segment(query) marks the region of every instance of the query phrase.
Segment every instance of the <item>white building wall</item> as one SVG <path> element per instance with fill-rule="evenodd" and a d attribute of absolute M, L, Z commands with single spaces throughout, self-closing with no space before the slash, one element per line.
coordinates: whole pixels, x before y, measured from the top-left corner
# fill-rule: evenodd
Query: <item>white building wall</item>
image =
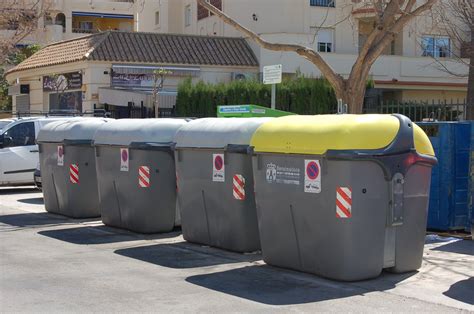
<path fill-rule="evenodd" d="M 83 94 L 82 105 L 83 112 L 93 110 L 94 104 L 99 105 L 99 89 L 103 87 L 111 87 L 111 75 L 112 63 L 108 62 L 101 62 L 85 61 L 68 64 L 28 70 L 12 73 L 8 77 L 11 84 L 18 80 L 20 84 L 30 84 L 30 110 L 45 111 L 49 111 L 49 96 L 50 92 L 44 92 L 42 80 L 43 76 L 74 72 L 82 72 L 82 89 Z M 192 66 L 200 69 L 197 76 L 192 78 L 194 83 L 201 81 L 214 84 L 223 82 L 225 83 L 231 81 L 233 73 L 251 73 L 258 74 L 259 70 L 255 67 L 237 67 L 215 66 Z M 165 79 L 164 88 L 165 91 L 177 91 L 178 85 L 187 77 L 170 75 Z M 16 112 L 16 97 L 13 97 L 13 111 Z M 164 64 L 161 66 L 175 66 L 180 67 L 180 65 L 168 65 Z"/>

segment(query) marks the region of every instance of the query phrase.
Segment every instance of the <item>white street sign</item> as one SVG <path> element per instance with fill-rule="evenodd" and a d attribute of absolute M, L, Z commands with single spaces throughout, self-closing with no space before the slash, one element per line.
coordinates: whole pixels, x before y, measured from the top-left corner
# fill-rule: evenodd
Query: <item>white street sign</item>
<path fill-rule="evenodd" d="M 282 82 L 282 65 L 280 64 L 281 65 L 277 65 L 265 66 L 263 69 L 263 83 L 266 84 L 278 84 Z"/>

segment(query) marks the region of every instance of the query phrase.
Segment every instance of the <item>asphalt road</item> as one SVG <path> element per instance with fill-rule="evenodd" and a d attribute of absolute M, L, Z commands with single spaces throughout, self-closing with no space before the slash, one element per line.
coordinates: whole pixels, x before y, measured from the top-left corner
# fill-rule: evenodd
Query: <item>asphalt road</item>
<path fill-rule="evenodd" d="M 427 236 L 422 268 L 417 272 L 397 275 L 386 273 L 374 280 L 351 283 L 344 283 L 328 280 L 311 275 L 271 267 L 264 264 L 259 254 L 242 255 L 183 242 L 179 229 L 169 234 L 145 236 L 107 227 L 98 220 L 74 220 L 46 213 L 43 206 L 41 193 L 33 189 L 0 189 L 0 312 L 216 312 L 441 312 L 474 312 L 474 241 Z"/>

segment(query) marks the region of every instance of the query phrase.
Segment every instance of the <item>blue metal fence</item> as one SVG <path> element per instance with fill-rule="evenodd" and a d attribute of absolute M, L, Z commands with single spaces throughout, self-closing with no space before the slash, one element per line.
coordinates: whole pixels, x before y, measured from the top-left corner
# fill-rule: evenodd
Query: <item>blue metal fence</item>
<path fill-rule="evenodd" d="M 419 124 L 429 136 L 434 148 L 438 161 L 438 165 L 433 168 L 429 210 L 428 215 L 428 228 L 431 229 L 444 231 L 455 230 L 465 230 L 470 229 L 472 210 L 472 174 L 470 170 L 470 166 L 473 156 L 473 143 L 471 137 L 471 122 L 420 122 Z"/>
<path fill-rule="evenodd" d="M 469 230 L 469 227 L 474 240 L 474 121 L 470 121 L 471 126 L 470 141 L 471 145 L 470 154 L 469 179 L 470 183 L 469 184 L 469 191 L 468 198 L 469 196 L 468 205 L 469 211 L 468 215 L 468 219 L 466 229 Z"/>

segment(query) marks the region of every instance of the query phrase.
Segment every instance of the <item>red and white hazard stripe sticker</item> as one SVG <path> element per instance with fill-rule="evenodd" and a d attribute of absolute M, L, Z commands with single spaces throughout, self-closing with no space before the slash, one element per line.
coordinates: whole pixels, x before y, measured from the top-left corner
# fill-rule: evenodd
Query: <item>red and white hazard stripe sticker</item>
<path fill-rule="evenodd" d="M 79 168 L 77 164 L 71 164 L 69 168 L 69 174 L 70 182 L 73 184 L 79 184 Z"/>
<path fill-rule="evenodd" d="M 237 174 L 233 176 L 233 195 L 236 200 L 245 200 L 245 179 L 242 175 L 238 174 Z"/>
<path fill-rule="evenodd" d="M 336 199 L 336 217 L 339 218 L 350 218 L 352 215 L 351 209 L 352 205 L 352 189 L 348 187 L 339 187 L 337 188 Z"/>
<path fill-rule="evenodd" d="M 139 178 L 138 176 L 139 182 L 139 186 L 143 188 L 147 188 L 150 187 L 150 168 L 146 166 L 140 166 L 139 169 Z"/>

